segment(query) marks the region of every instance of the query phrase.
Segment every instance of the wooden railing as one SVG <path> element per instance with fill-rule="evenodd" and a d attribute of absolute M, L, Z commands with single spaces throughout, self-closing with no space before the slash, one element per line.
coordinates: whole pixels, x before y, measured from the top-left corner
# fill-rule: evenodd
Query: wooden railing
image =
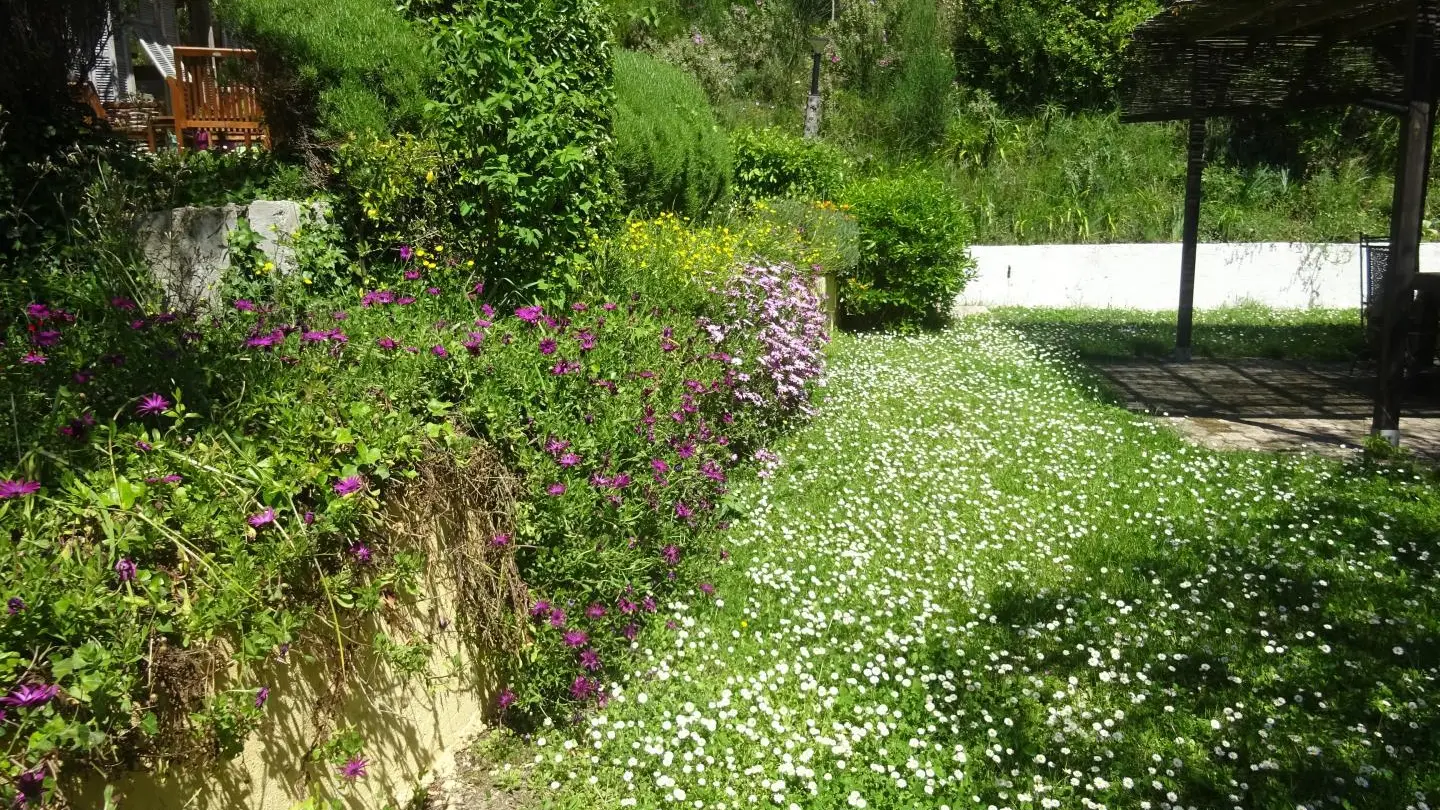
<path fill-rule="evenodd" d="M 176 75 L 168 79 L 177 145 L 184 150 L 187 133 L 196 140 L 202 132 L 207 140 L 215 135 L 238 138 L 248 144 L 257 139 L 269 145 L 257 88 L 258 61 L 255 50 L 223 48 L 173 47 Z"/>

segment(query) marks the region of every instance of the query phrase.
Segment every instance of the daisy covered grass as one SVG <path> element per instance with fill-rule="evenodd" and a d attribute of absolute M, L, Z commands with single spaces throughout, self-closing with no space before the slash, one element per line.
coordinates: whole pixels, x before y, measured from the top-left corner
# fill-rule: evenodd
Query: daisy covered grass
<path fill-rule="evenodd" d="M 945 333 L 905 338 L 874 336 L 843 341 L 832 364 L 828 399 L 813 422 L 776 445 L 773 473 L 738 483 L 731 506 L 744 515 L 721 541 L 712 588 L 662 603 L 661 616 L 636 638 L 634 673 L 602 684 L 610 700 L 569 729 L 544 728 L 531 738 L 532 777 L 563 805 L 712 808 L 1001 808 L 1428 807 L 1440 786 L 1433 689 L 1440 662 L 1432 543 L 1440 523 L 1440 498 L 1427 471 L 1255 454 L 1221 454 L 1188 446 L 1153 423 L 1102 404 L 1070 357 L 994 322 L 968 321 Z"/>

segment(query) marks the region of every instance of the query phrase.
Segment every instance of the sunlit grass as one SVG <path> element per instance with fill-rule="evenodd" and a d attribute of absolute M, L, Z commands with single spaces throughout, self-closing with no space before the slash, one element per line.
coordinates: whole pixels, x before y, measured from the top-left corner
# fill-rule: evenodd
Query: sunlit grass
<path fill-rule="evenodd" d="M 1192 341 L 1195 358 L 1261 358 L 1313 361 L 1351 361 L 1363 351 L 1364 341 L 1358 309 L 1278 309 L 1251 304 L 1196 311 Z M 1113 360 L 1137 358 L 1168 358 L 1174 353 L 1176 332 L 1176 312 L 1164 311 L 1093 308 L 1028 308 L 1008 307 L 991 310 L 992 318 L 1022 330 L 1032 340 L 1053 347 L 1063 347 L 1088 360 Z"/>
<path fill-rule="evenodd" d="M 970 320 L 943 334 L 909 338 L 866 336 L 839 346 L 826 407 L 812 423 L 774 448 L 784 461 L 773 477 L 740 482 L 732 500 L 743 516 L 716 552 L 715 596 L 697 593 L 664 606 L 673 623 L 657 623 L 638 638 L 633 674 L 610 686 L 611 702 L 574 729 L 545 729 L 532 740 L 539 788 L 595 807 L 982 808 L 1078 807 L 1165 808 L 1421 807 L 1440 786 L 1436 711 L 1429 693 L 1440 670 L 1440 596 L 1430 555 L 1440 527 L 1440 497 L 1429 474 L 1255 454 L 1220 454 L 1188 446 L 1152 422 L 1100 403 L 1067 356 L 1001 323 Z"/>

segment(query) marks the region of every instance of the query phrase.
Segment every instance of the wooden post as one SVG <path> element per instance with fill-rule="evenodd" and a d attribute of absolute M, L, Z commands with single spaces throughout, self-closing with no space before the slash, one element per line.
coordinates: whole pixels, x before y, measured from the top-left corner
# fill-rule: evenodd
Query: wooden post
<path fill-rule="evenodd" d="M 1371 432 L 1395 444 L 1399 443 L 1399 422 L 1405 372 L 1407 338 L 1411 292 L 1419 266 L 1419 248 L 1434 122 L 1432 115 L 1434 53 L 1437 19 L 1440 15 L 1440 0 L 1417 0 L 1407 47 L 1406 112 L 1402 118 L 1399 166 L 1396 175 L 1391 225 L 1389 262 L 1385 280 L 1381 311 L 1380 352 Z"/>
<path fill-rule="evenodd" d="M 1174 359 L 1179 362 L 1189 362 L 1192 358 L 1193 304 L 1199 229 L 1199 217 L 1201 206 L 1203 170 L 1205 165 L 1204 146 L 1206 127 L 1205 119 L 1197 115 L 1190 120 L 1187 148 L 1187 168 L 1183 220 L 1180 289 Z"/>

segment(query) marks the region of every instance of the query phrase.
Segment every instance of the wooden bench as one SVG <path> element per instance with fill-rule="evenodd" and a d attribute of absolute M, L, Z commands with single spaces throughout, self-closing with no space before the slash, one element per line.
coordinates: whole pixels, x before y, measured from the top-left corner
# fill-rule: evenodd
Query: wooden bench
<path fill-rule="evenodd" d="M 166 79 L 170 91 L 173 125 L 178 149 L 184 150 L 188 132 L 192 138 L 203 132 L 207 140 L 219 136 L 238 139 L 248 146 L 257 141 L 269 147 L 269 134 L 264 124 L 257 86 L 258 61 L 256 51 L 248 49 L 187 47 L 173 47 L 176 75 Z"/>

